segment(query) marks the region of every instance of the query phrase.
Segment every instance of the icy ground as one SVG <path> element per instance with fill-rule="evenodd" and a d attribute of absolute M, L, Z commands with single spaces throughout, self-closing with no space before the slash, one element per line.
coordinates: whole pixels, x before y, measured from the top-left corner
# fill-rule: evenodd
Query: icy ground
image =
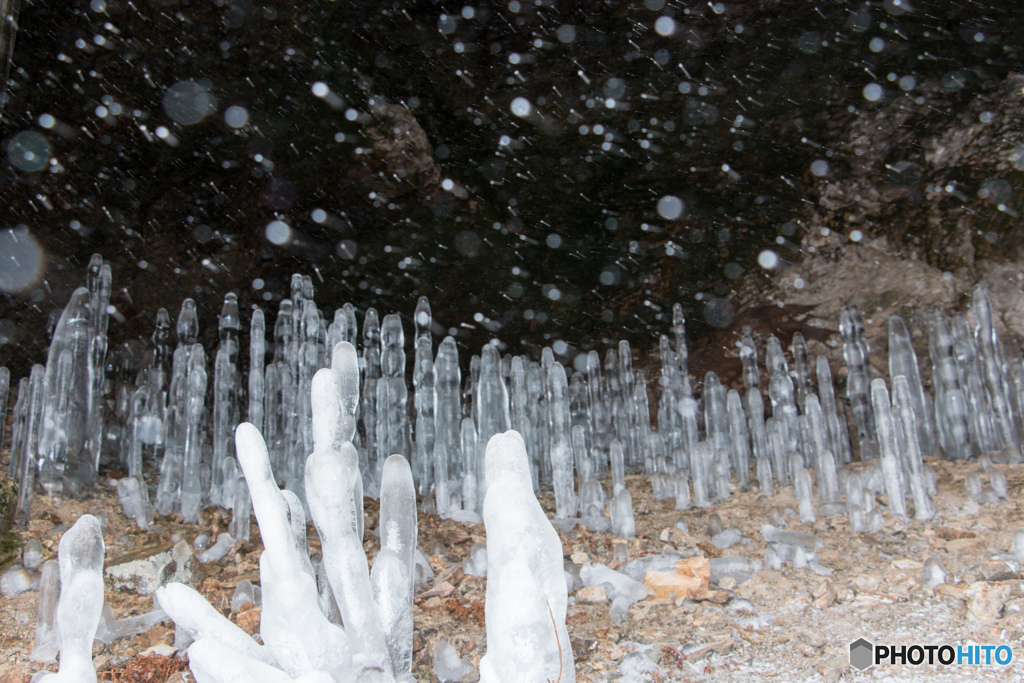
<path fill-rule="evenodd" d="M 758 570 L 753 579 L 737 586 L 725 578 L 704 601 L 647 598 L 629 609 L 629 619 L 617 624 L 609 620 L 609 604 L 598 591 L 574 592 L 567 619 L 579 681 L 731 681 L 772 679 L 794 681 L 880 680 L 1020 680 L 1024 668 L 1016 660 L 1008 667 L 884 666 L 860 673 L 848 668 L 848 643 L 857 638 L 896 644 L 1009 644 L 1015 648 L 1024 634 L 1024 598 L 1018 565 L 991 557 L 1009 551 L 1012 531 L 1020 524 L 1024 466 L 1005 466 L 1011 502 L 979 508 L 966 500 L 963 465 L 929 459 L 938 474 L 938 520 L 896 526 L 886 512 L 885 526 L 873 534 L 851 537 L 847 520 L 839 517 L 805 525 L 786 513 L 787 529 L 816 534 L 825 544 L 817 550 L 820 563 L 835 573 L 820 577 L 808 569 Z M 476 667 L 485 648 L 482 607 L 486 579 L 466 576 L 461 564 L 484 537 L 483 525 L 465 525 L 423 514 L 420 523 L 420 548 L 433 555 L 433 595 L 415 601 L 414 673 L 419 681 L 433 681 L 433 646 L 443 640 L 455 646 L 461 657 Z M 637 509 L 637 538 L 628 541 L 631 558 L 661 553 L 684 555 L 738 555 L 761 562 L 765 548 L 760 532 L 772 506 L 796 508 L 790 487 L 778 490 L 773 498 L 759 503 L 757 492 L 737 493 L 719 508 L 675 512 L 671 501 L 655 501 L 644 476 L 627 480 Z M 38 498 L 25 538 L 40 538 L 45 559 L 54 557 L 60 534 L 82 513 L 106 514 L 107 566 L 119 556 L 166 544 L 174 533 L 190 541 L 202 531 L 214 536 L 227 525 L 211 507 L 198 525 L 185 525 L 177 518 L 165 519 L 148 531 L 140 530 L 120 513 L 116 492 L 104 487 L 93 497 L 78 501 Z M 242 626 L 258 624 L 250 607 L 230 612 L 235 586 L 243 579 L 258 580 L 257 558 L 262 550 L 254 524 L 251 544 L 239 544 L 224 559 L 205 565 L 206 577 L 196 585 L 202 594 Z M 33 668 L 28 659 L 34 638 L 37 592 L 31 591 L 5 600 L 0 616 L 1 680 L 22 680 Z M 112 673 L 141 652 L 170 653 L 175 638 L 171 625 L 159 625 L 138 637 L 93 647 L 98 668 Z M 560 535 L 567 563 L 600 562 L 616 567 L 613 535 L 576 529 Z M 152 598 L 112 589 L 108 582 L 106 599 L 119 619 L 150 611 Z M 717 514 L 726 527 L 738 527 L 745 541 L 724 551 L 713 547 L 706 528 L 711 514 Z M 939 557 L 947 572 L 947 584 L 932 592 L 922 585 L 922 564 L 931 556 Z M 376 503 L 367 500 L 367 554 L 376 554 Z M 548 494 L 541 501 L 550 516 L 554 512 L 554 499 Z M 312 550 L 320 545 L 310 524 Z M 675 524 L 682 520 L 690 532 L 683 535 Z"/>

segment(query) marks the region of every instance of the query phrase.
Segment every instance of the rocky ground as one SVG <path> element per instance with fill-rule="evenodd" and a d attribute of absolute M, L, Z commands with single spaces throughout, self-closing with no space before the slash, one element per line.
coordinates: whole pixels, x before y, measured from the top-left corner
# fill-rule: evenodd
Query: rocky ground
<path fill-rule="evenodd" d="M 766 500 L 756 491 L 738 491 L 713 509 L 674 511 L 674 501 L 655 501 L 647 478 L 637 474 L 627 479 L 637 512 L 637 536 L 627 542 L 630 558 L 656 554 L 703 556 L 737 555 L 759 562 L 755 577 L 739 585 L 727 577 L 695 599 L 650 597 L 630 607 L 628 619 L 616 624 L 609 619 L 609 604 L 600 589 L 571 594 L 568 621 L 579 681 L 616 680 L 630 671 L 652 681 L 779 679 L 827 681 L 860 679 L 1018 680 L 1023 670 L 1016 660 L 1010 666 L 882 666 L 860 673 L 848 667 L 848 643 L 862 636 L 878 644 L 1017 644 L 1024 634 L 1024 594 L 1018 562 L 992 557 L 1010 550 L 1012 531 L 1020 525 L 1024 466 L 1005 466 L 1011 499 L 999 505 L 979 506 L 966 498 L 963 474 L 974 465 L 930 460 L 937 473 L 939 517 L 927 523 L 895 521 L 886 511 L 884 527 L 871 534 L 852 535 L 845 515 L 803 524 L 789 511 L 783 513 L 789 529 L 817 535 L 825 544 L 818 549 L 819 563 L 833 572 L 827 576 L 788 566 L 777 572 L 760 566 L 766 546 L 759 532 L 773 507 L 796 509 L 796 502 L 788 486 Z M 485 650 L 484 600 L 487 580 L 465 575 L 461 566 L 475 543 L 486 541 L 483 525 L 465 525 L 422 514 L 420 521 L 420 548 L 429 553 L 436 576 L 415 606 L 414 672 L 419 680 L 438 680 L 431 674 L 433 645 L 444 639 L 475 666 Z M 105 544 L 108 569 L 126 555 L 144 557 L 165 549 L 176 536 L 191 542 L 201 531 L 215 535 L 227 526 L 216 507 L 204 511 L 201 524 L 182 524 L 179 518 L 161 518 L 145 532 L 124 517 L 114 491 L 103 485 L 83 500 L 36 499 L 29 528 L 19 532 L 22 541 L 40 538 L 46 559 L 54 558 L 61 533 L 80 515 L 87 512 L 106 518 Z M 173 667 L 174 628 L 168 623 L 106 647 L 96 640 L 94 657 L 102 681 L 183 680 Z M 243 579 L 258 581 L 259 535 L 253 522 L 251 543 L 239 543 L 224 559 L 204 565 L 192 576 L 197 589 L 214 605 L 250 631 L 258 631 L 258 608 L 229 609 L 235 586 Z M 0 615 L 0 681 L 26 681 L 37 666 L 28 660 L 33 643 L 38 592 L 6 597 Z M 615 567 L 614 536 L 577 528 L 561 535 L 566 563 L 600 562 Z M 107 583 L 106 599 L 119 619 L 152 610 L 152 598 Z M 726 550 L 715 548 L 706 530 L 712 513 L 742 532 L 743 542 Z M 938 557 L 948 573 L 946 583 L 932 592 L 923 585 L 922 566 L 929 557 Z M 366 500 L 366 550 L 371 558 L 376 551 L 377 503 Z M 310 524 L 310 548 L 315 555 L 319 542 Z M 546 495 L 541 504 L 553 515 L 553 499 Z M 679 532 L 678 521 L 684 521 L 689 533 Z"/>

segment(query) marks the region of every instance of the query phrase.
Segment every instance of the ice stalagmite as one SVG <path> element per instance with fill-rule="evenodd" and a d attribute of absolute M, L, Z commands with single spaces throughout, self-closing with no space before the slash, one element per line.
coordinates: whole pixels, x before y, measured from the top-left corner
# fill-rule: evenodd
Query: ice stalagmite
<path fill-rule="evenodd" d="M 48 353 L 41 407 L 42 411 L 38 437 L 39 481 L 49 495 L 60 495 L 65 477 L 75 475 L 85 427 L 87 392 L 86 366 L 88 358 L 89 334 L 89 290 L 81 286 L 73 294 L 55 327 Z"/>
<path fill-rule="evenodd" d="M 890 381 L 894 387 L 896 378 L 901 375 L 905 377 L 908 385 L 910 406 L 916 426 L 918 443 L 922 453 L 930 455 L 934 453 L 934 437 L 931 412 L 931 401 L 925 392 L 921 381 L 917 358 L 909 331 L 902 317 L 893 315 L 889 321 L 889 359 Z"/>
<path fill-rule="evenodd" d="M 435 403 L 436 399 L 431 340 L 429 336 L 420 336 L 415 339 L 415 368 L 413 377 L 415 418 L 414 428 L 415 434 L 413 458 L 415 477 L 418 482 L 421 494 L 425 500 L 429 499 L 431 481 L 433 480 L 433 470 L 434 446 L 436 437 Z"/>
<path fill-rule="evenodd" d="M 688 370 L 688 349 L 686 341 L 686 335 L 685 316 L 681 305 L 677 303 L 673 305 L 673 331 L 677 348 L 675 348 L 680 370 L 681 387 L 682 393 L 679 399 L 688 398 L 692 398 L 692 392 Z"/>
<path fill-rule="evenodd" d="M 831 371 L 827 357 L 819 355 L 816 360 L 816 375 L 818 383 L 818 390 L 819 402 L 822 412 L 830 450 L 834 453 L 838 463 L 843 464 L 850 462 L 852 456 L 850 452 L 849 444 L 845 442 L 840 426 Z"/>
<path fill-rule="evenodd" d="M 53 663 L 60 648 L 60 638 L 56 622 L 56 613 L 60 591 L 59 563 L 55 560 L 49 560 L 43 564 L 40 581 L 37 622 L 36 629 L 35 642 L 31 654 L 32 661 L 43 663 Z"/>
<path fill-rule="evenodd" d="M 802 333 L 798 331 L 794 333 L 790 348 L 794 363 L 794 387 L 798 406 L 803 410 L 805 403 L 805 398 L 813 391 L 810 373 L 809 356 L 806 342 Z"/>
<path fill-rule="evenodd" d="M 1010 444 L 1019 445 L 1020 439 L 1008 394 L 1008 383 L 1000 350 L 999 340 L 993 324 L 991 306 L 984 286 L 978 283 L 972 293 L 971 311 L 976 321 L 976 328 L 975 332 L 983 375 L 996 423 L 996 430 L 998 434 L 998 446 L 1002 447 Z"/>
<path fill-rule="evenodd" d="M 713 445 L 715 453 L 729 450 L 729 417 L 727 405 L 727 393 L 715 372 L 709 371 L 705 376 L 704 386 L 705 422 L 707 438 Z"/>
<path fill-rule="evenodd" d="M 12 412 L 12 423 L 10 453 L 8 469 L 8 476 L 16 482 L 20 481 L 18 476 L 28 414 L 29 378 L 21 378 L 18 385 L 17 396 Z"/>
<path fill-rule="evenodd" d="M 741 398 L 737 390 L 729 390 L 727 397 L 727 404 L 730 433 L 730 457 L 733 469 L 736 473 L 738 482 L 741 487 L 748 486 L 749 481 L 750 443 L 747 420 L 743 410 Z"/>
<path fill-rule="evenodd" d="M 802 522 L 814 522 L 816 518 L 812 497 L 812 481 L 810 473 L 804 467 L 794 466 L 793 468 L 794 492 L 798 502 L 799 515 Z"/>
<path fill-rule="evenodd" d="M 999 440 L 996 433 L 995 416 L 988 393 L 985 389 L 981 373 L 981 363 L 978 356 L 978 350 L 968 322 L 963 315 L 957 315 L 952 318 L 951 327 L 953 343 L 953 350 L 959 375 L 960 385 L 964 393 L 965 402 L 968 407 L 968 416 L 972 442 L 976 452 L 987 453 L 999 449 Z"/>
<path fill-rule="evenodd" d="M 636 526 L 631 495 L 627 489 L 623 488 L 614 498 L 611 507 L 611 523 L 612 531 L 618 538 L 635 538 Z"/>
<path fill-rule="evenodd" d="M 250 329 L 250 365 L 248 385 L 249 391 L 249 401 L 247 415 L 248 421 L 255 425 L 262 426 L 264 422 L 265 392 L 265 380 L 264 359 L 266 346 L 265 333 L 265 317 L 263 311 L 257 308 L 253 311 Z"/>
<path fill-rule="evenodd" d="M 847 396 L 851 404 L 857 426 L 861 449 L 861 460 L 869 460 L 875 458 L 875 426 L 870 393 L 871 373 L 869 358 L 870 349 L 865 336 L 864 325 L 857 307 L 844 307 L 841 312 L 840 323 L 840 330 L 843 340 L 843 355 L 849 371 L 847 383 Z"/>
<path fill-rule="evenodd" d="M 245 483 L 244 477 L 236 477 L 234 488 L 233 515 L 229 529 L 230 535 L 234 540 L 250 541 L 251 514 L 251 503 L 248 488 Z"/>
<path fill-rule="evenodd" d="M 341 414 L 337 376 L 346 372 L 343 368 L 324 369 L 317 372 L 313 379 L 312 392 L 314 450 L 307 460 L 305 471 L 307 497 L 313 519 L 320 534 L 328 576 L 353 648 L 356 664 L 369 663 L 391 667 L 379 618 L 372 597 L 368 565 L 363 551 L 356 514 L 361 514 L 361 499 L 358 507 L 353 497 L 356 483 L 359 479 L 358 459 L 354 446 L 341 435 Z"/>
<path fill-rule="evenodd" d="M 932 366 L 933 385 L 935 389 L 935 403 L 934 407 L 937 435 L 941 446 L 947 458 L 961 460 L 965 460 L 971 456 L 972 450 L 966 400 L 960 382 L 960 374 L 957 362 L 953 354 L 953 338 L 948 319 L 941 311 L 934 310 L 931 315 L 931 326 L 929 332 L 929 349 Z"/>
<path fill-rule="evenodd" d="M 416 497 L 411 470 L 407 461 L 401 455 L 392 455 L 384 463 L 380 499 L 381 552 L 376 556 L 371 574 L 371 583 L 392 668 L 396 677 L 411 675 L 413 638 L 413 619 L 412 604 L 414 588 L 417 529 Z"/>
<path fill-rule="evenodd" d="M 589 410 L 591 424 L 590 429 L 593 446 L 606 451 L 610 441 L 608 434 L 602 390 L 600 356 L 595 350 L 587 353 L 587 383 Z M 602 458 L 596 464 L 598 473 L 604 473 L 606 460 Z"/>
<path fill-rule="evenodd" d="M 480 662 L 481 683 L 539 683 L 545 681 L 575 682 L 575 672 L 571 645 L 566 625 L 567 591 L 563 565 L 563 551 L 558 535 L 546 517 L 533 492 L 524 442 L 518 433 L 510 431 L 493 437 L 487 445 L 485 466 L 489 492 L 484 504 L 484 519 L 487 536 L 488 573 L 485 609 L 488 650 Z"/>
<path fill-rule="evenodd" d="M 556 362 L 550 368 L 548 375 L 548 384 L 551 432 L 550 432 L 552 476 L 556 503 L 556 517 L 560 520 L 577 516 L 578 502 L 575 492 L 573 470 L 573 459 L 570 438 L 568 394 L 567 380 L 563 366 Z"/>
<path fill-rule="evenodd" d="M 104 545 L 99 521 L 93 515 L 83 515 L 61 538 L 58 549 L 61 586 L 60 598 L 56 610 L 56 622 L 60 637 L 60 662 L 57 674 L 44 675 L 39 680 L 54 683 L 91 683 L 97 681 L 92 659 L 93 639 L 100 621 L 104 598 L 103 573 Z"/>
<path fill-rule="evenodd" d="M 225 498 L 225 484 L 230 483 L 233 487 L 233 480 L 226 483 L 225 472 L 225 462 L 233 450 L 233 429 L 237 421 L 234 398 L 238 395 L 236 362 L 239 343 L 238 338 L 240 323 L 237 294 L 228 293 L 225 297 L 220 316 L 219 329 L 220 346 L 215 357 L 214 370 L 213 437 L 213 460 L 211 464 L 212 481 L 210 494 L 211 502 L 230 507 L 232 501 Z"/>
<path fill-rule="evenodd" d="M 10 373 L 7 367 L 0 367 L 0 447 L 4 442 L 8 402 L 9 398 L 10 380 Z"/>
<path fill-rule="evenodd" d="M 264 590 L 260 629 L 262 640 L 273 652 L 277 665 L 292 677 L 318 671 L 347 670 L 351 662 L 351 646 L 345 632 L 327 620 L 318 607 L 318 592 L 305 547 L 305 525 L 301 505 L 290 505 L 284 493 L 279 489 L 270 467 L 266 446 L 257 429 L 249 423 L 242 423 L 236 431 L 236 449 L 249 489 L 265 550 L 260 558 L 261 585 Z M 160 598 L 162 607 L 178 622 L 179 615 Z M 339 499 L 340 486 L 332 491 L 331 498 Z M 301 539 L 292 531 L 293 524 L 301 530 Z M 325 557 L 328 544 L 324 541 Z M 190 651 L 190 659 L 197 659 Z"/>
<path fill-rule="evenodd" d="M 376 452 L 377 436 L 377 385 L 381 376 L 381 354 L 380 325 L 378 312 L 373 308 L 368 308 L 364 315 L 362 329 L 362 374 L 363 382 L 361 396 L 361 408 L 360 412 L 366 437 L 365 449 L 368 454 Z"/>
<path fill-rule="evenodd" d="M 103 423 L 106 357 L 108 346 L 107 334 L 112 283 L 111 267 L 97 253 L 91 259 L 87 284 L 90 291 L 90 335 L 88 360 L 86 368 L 87 404 L 85 441 L 80 470 L 86 481 L 91 481 L 98 468 L 103 447 Z"/>
<path fill-rule="evenodd" d="M 277 662 L 269 646 L 261 645 L 213 606 L 199 593 L 191 587 L 180 583 L 172 583 L 157 590 L 156 596 L 161 608 L 171 616 L 177 627 L 183 629 L 195 642 L 204 641 L 216 643 L 220 652 L 210 653 L 211 666 L 217 666 L 219 657 L 231 652 L 249 662 L 253 661 L 275 666 Z M 192 666 L 201 666 L 205 659 L 200 651 L 189 653 Z M 223 679 L 212 672 L 205 681 L 219 681 Z M 238 671 L 244 673 L 244 667 Z"/>
<path fill-rule="evenodd" d="M 739 355 L 742 365 L 742 375 L 745 389 L 748 393 L 752 388 L 758 388 L 760 384 L 759 370 L 757 364 L 757 353 L 755 344 L 751 335 L 751 327 L 745 326 L 742 331 L 743 334 L 740 342 Z"/>
<path fill-rule="evenodd" d="M 207 380 L 203 347 L 198 344 L 193 344 L 188 362 L 186 412 L 186 425 L 184 441 L 184 469 L 180 497 L 180 508 L 186 522 L 196 522 L 201 505 L 202 495 L 200 476 L 200 467 L 204 437 L 202 421 Z"/>
<path fill-rule="evenodd" d="M 15 473 L 18 484 L 18 498 L 16 504 L 16 517 L 27 524 L 34 487 L 39 426 L 42 410 L 45 367 L 37 364 L 32 367 L 28 384 L 28 397 L 26 401 L 26 417 L 24 422 L 23 435 L 19 442 L 21 454 L 18 460 L 18 472 Z M 12 450 L 12 460 L 14 455 Z"/>
<path fill-rule="evenodd" d="M 444 339 L 439 346 L 434 362 L 435 424 L 435 450 L 434 479 L 438 501 L 437 512 L 444 516 L 448 510 L 450 486 L 449 482 L 461 472 L 460 462 L 461 448 L 461 408 L 459 395 L 461 379 L 457 346 L 453 338 L 449 336 Z"/>
<path fill-rule="evenodd" d="M 905 437 L 906 448 L 903 454 L 904 471 L 908 472 L 909 483 L 915 506 L 915 518 L 919 521 L 928 521 L 936 516 L 936 507 L 927 491 L 923 471 L 922 453 L 917 441 L 918 430 L 915 423 L 914 400 L 908 378 L 898 374 L 893 381 L 893 389 L 896 400 L 897 417 L 901 420 Z"/>
<path fill-rule="evenodd" d="M 878 437 L 879 453 L 885 489 L 889 500 L 890 508 L 895 517 L 906 518 L 906 510 L 900 458 L 897 445 L 896 428 L 893 418 L 889 395 L 884 379 L 879 378 L 872 381 L 871 390 Z"/>
<path fill-rule="evenodd" d="M 408 455 L 408 416 L 407 412 L 408 390 L 404 378 L 406 357 L 404 348 L 405 338 L 401 318 L 396 313 L 384 316 L 380 330 L 382 379 L 378 382 L 377 393 L 377 449 L 378 459 L 375 465 L 375 475 L 379 475 L 385 459 L 392 454 Z"/>

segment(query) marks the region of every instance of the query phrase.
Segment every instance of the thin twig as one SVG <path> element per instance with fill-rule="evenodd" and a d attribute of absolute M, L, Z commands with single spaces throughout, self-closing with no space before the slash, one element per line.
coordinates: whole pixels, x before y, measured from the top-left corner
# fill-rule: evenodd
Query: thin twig
<path fill-rule="evenodd" d="M 554 631 L 559 654 L 559 675 L 557 681 L 552 682 L 549 678 L 547 683 L 560 683 L 562 675 L 563 664 L 562 661 L 562 651 L 559 637 L 558 636 L 557 626 L 554 619 L 552 610 L 551 610 L 549 601 L 546 601 L 546 603 L 549 613 Z"/>

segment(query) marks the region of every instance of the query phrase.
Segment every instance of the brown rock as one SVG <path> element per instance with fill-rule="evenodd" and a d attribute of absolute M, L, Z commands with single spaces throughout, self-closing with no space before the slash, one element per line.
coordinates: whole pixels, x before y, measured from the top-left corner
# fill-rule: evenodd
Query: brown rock
<path fill-rule="evenodd" d="M 250 635 L 254 635 L 259 632 L 260 626 L 261 611 L 260 607 L 237 613 L 236 621 L 237 625 L 243 630 Z"/>
<path fill-rule="evenodd" d="M 936 535 L 940 538 L 946 541 L 960 539 L 972 539 L 977 537 L 977 534 L 971 531 L 954 528 L 952 527 L 940 526 L 936 531 Z"/>
<path fill-rule="evenodd" d="M 948 553 L 954 557 L 984 552 L 987 547 L 983 539 L 974 537 L 966 537 L 946 541 L 945 546 Z"/>
<path fill-rule="evenodd" d="M 993 621 L 1001 617 L 1005 604 L 1011 593 L 1011 587 L 1008 583 L 994 582 L 974 582 L 968 588 L 965 594 L 969 597 L 968 610 L 968 618 L 981 621 Z"/>
<path fill-rule="evenodd" d="M 966 587 L 962 584 L 941 584 L 935 588 L 936 595 L 955 598 L 961 601 L 965 601 L 969 598 L 966 594 Z"/>
<path fill-rule="evenodd" d="M 859 592 L 871 592 L 877 590 L 881 582 L 879 577 L 873 573 L 866 573 L 856 577 L 852 581 L 854 588 Z"/>
<path fill-rule="evenodd" d="M 702 579 L 706 585 L 710 578 L 710 563 L 707 557 L 698 556 L 694 557 L 681 559 L 676 562 L 676 568 L 677 572 L 685 576 L 693 576 Z"/>
<path fill-rule="evenodd" d="M 426 599 L 434 597 L 446 598 L 456 589 L 450 582 L 444 581 L 421 594 L 416 599 Z"/>
<path fill-rule="evenodd" d="M 676 572 L 647 572 L 644 577 L 643 584 L 654 594 L 650 597 L 657 599 L 664 599 L 672 596 L 681 597 L 687 596 L 691 590 L 697 591 L 706 590 L 707 582 L 699 577 L 691 575 L 687 576 Z"/>
<path fill-rule="evenodd" d="M 837 598 L 837 593 L 830 582 L 826 580 L 815 586 L 812 590 L 812 595 L 813 599 L 812 604 L 815 608 L 823 609 L 833 604 Z"/>
<path fill-rule="evenodd" d="M 608 598 L 605 590 L 601 585 L 580 588 L 576 593 L 576 602 L 579 604 L 600 604 L 608 602 Z"/>

